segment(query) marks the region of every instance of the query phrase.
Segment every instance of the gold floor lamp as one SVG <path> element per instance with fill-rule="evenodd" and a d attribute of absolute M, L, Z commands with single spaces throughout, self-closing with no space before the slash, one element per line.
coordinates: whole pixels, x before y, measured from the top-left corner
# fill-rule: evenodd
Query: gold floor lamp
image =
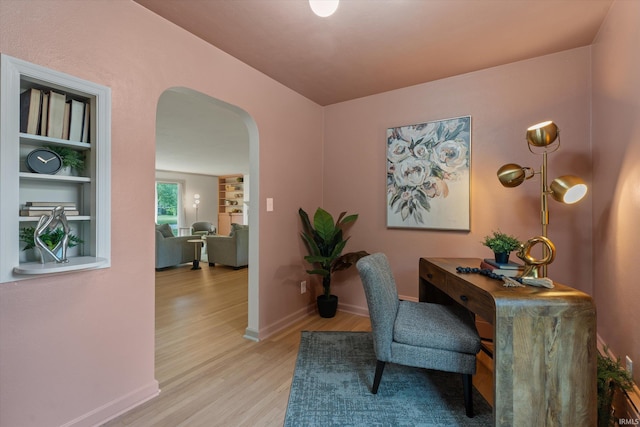
<path fill-rule="evenodd" d="M 582 199 L 587 194 L 587 186 L 581 178 L 573 175 L 564 175 L 553 180 L 549 187 L 547 183 L 547 155 L 558 150 L 560 144 L 559 129 L 553 121 L 546 121 L 532 126 L 527 129 L 526 136 L 529 151 L 534 154 L 542 155 L 542 165 L 540 171 L 535 171 L 529 167 L 525 167 L 512 163 L 503 165 L 497 172 L 498 178 L 502 185 L 509 188 L 516 187 L 537 174 L 541 175 L 541 214 L 542 236 L 547 240 L 547 228 L 549 221 L 549 215 L 547 199 L 550 194 L 556 201 L 567 204 L 573 204 Z M 546 277 L 547 267 L 544 263 L 540 268 L 540 277 Z M 548 257 L 548 246 L 543 246 L 544 259 Z"/>

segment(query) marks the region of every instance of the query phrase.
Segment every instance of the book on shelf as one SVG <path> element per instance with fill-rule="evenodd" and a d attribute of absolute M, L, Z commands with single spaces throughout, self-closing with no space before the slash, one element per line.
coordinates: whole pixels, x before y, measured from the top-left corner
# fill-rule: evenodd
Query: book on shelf
<path fill-rule="evenodd" d="M 80 142 L 82 138 L 84 115 L 85 103 L 73 99 L 69 101 L 70 105 L 70 111 L 69 134 L 69 140 L 74 141 Z"/>
<path fill-rule="evenodd" d="M 20 132 L 32 134 L 37 134 L 39 130 L 40 115 L 42 98 L 42 92 L 37 89 L 33 88 L 21 93 L 20 98 Z"/>
<path fill-rule="evenodd" d="M 64 117 L 66 101 L 66 95 L 61 93 L 50 91 L 49 93 L 48 116 L 46 136 L 60 139 L 63 137 Z"/>
<path fill-rule="evenodd" d="M 39 206 L 35 207 L 31 206 L 24 206 L 22 210 L 25 211 L 50 211 L 56 208 L 56 206 Z M 62 208 L 66 211 L 77 210 L 77 208 L 74 204 L 73 206 L 65 206 Z"/>
<path fill-rule="evenodd" d="M 482 261 L 480 265 L 480 269 L 486 269 L 490 270 L 494 273 L 499 275 L 503 275 L 509 277 L 515 277 L 523 272 L 524 268 L 523 266 L 517 269 L 508 269 L 498 268 L 493 265 L 486 262 Z"/>
<path fill-rule="evenodd" d="M 489 258 L 485 258 L 483 261 L 488 264 L 496 268 L 503 269 L 522 269 L 524 265 L 511 261 L 507 263 L 499 263 L 494 260 L 496 259 Z"/>
<path fill-rule="evenodd" d="M 74 202 L 59 202 L 39 201 L 27 201 L 24 206 L 33 207 L 54 207 L 59 206 L 70 207 L 74 207 L 75 209 L 76 203 Z"/>
<path fill-rule="evenodd" d="M 65 103 L 63 119 L 62 139 L 68 140 L 69 138 L 69 130 L 70 112 L 71 108 L 70 103 L 66 102 Z"/>
<path fill-rule="evenodd" d="M 49 213 L 52 210 L 20 210 L 20 216 L 29 217 L 38 217 Z M 80 215 L 78 210 L 66 210 L 65 208 L 65 212 L 64 210 L 66 216 L 76 216 Z"/>
<path fill-rule="evenodd" d="M 47 136 L 47 125 L 48 121 L 49 103 L 49 92 L 42 92 L 41 116 L 40 117 L 40 125 L 38 134 L 42 136 Z"/>
<path fill-rule="evenodd" d="M 84 108 L 84 115 L 83 120 L 82 135 L 81 142 L 89 143 L 89 134 L 90 128 L 89 130 L 90 120 L 90 105 L 89 103 L 85 103 Z"/>

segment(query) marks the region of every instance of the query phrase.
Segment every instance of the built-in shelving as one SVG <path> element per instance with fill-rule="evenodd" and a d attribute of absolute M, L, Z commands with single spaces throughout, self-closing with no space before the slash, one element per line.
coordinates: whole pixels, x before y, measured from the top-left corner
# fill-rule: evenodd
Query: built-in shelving
<path fill-rule="evenodd" d="M 222 235 L 228 235 L 230 231 L 232 223 L 243 224 L 244 196 L 244 180 L 242 175 L 228 175 L 219 177 L 219 185 L 218 198 L 219 202 L 218 209 L 218 233 Z"/>
<path fill-rule="evenodd" d="M 14 281 L 43 275 L 106 267 L 110 266 L 110 162 L 111 94 L 109 87 L 103 86 L 2 54 L 0 74 L 0 181 L 0 230 L 3 238 L 0 244 L 0 282 Z M 78 212 L 67 217 L 71 232 L 79 237 L 84 242 L 68 250 L 68 262 L 60 263 L 45 258 L 45 263 L 36 260 L 35 255 L 23 250 L 25 244 L 19 240 L 20 228 L 36 226 L 39 216 L 22 216 L 21 211 L 28 202 L 68 202 L 74 204 Z M 35 133 L 21 132 L 21 94 L 28 91 L 41 93 L 44 100 L 46 94 L 61 94 L 66 123 L 70 123 L 68 110 L 75 104 L 82 107 L 82 133 L 74 138 L 72 131 L 61 138 L 39 130 Z M 84 157 L 85 166 L 82 171 L 71 174 L 60 171 L 55 174 L 41 174 L 32 172 L 26 167 L 25 158 L 34 148 L 69 148 Z M 40 118 L 44 113 L 42 105 L 53 110 L 52 104 L 40 104 Z"/>

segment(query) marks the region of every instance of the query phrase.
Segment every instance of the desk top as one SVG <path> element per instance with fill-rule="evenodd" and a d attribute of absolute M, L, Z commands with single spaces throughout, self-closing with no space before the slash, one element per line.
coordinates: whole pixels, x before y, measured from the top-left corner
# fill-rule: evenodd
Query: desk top
<path fill-rule="evenodd" d="M 458 273 L 455 268 L 460 266 L 465 267 L 478 268 L 482 260 L 478 258 L 420 258 L 420 273 L 422 277 L 424 265 L 430 264 L 439 269 L 472 284 L 481 290 L 489 294 L 495 299 L 499 299 L 503 298 L 514 299 L 522 298 L 526 299 L 535 298 L 567 298 L 571 297 L 579 299 L 586 299 L 591 300 L 591 296 L 581 291 L 554 281 L 554 288 L 548 289 L 548 288 L 526 285 L 523 287 L 505 287 L 501 281 L 489 278 L 480 274 L 468 273 Z"/>

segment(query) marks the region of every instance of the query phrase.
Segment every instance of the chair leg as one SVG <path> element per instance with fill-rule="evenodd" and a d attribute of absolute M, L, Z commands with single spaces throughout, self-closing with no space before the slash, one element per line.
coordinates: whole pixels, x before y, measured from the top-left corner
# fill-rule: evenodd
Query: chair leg
<path fill-rule="evenodd" d="M 472 383 L 472 374 L 463 374 L 463 388 L 465 408 L 467 417 L 472 418 L 474 417 L 472 392 L 473 388 Z"/>
<path fill-rule="evenodd" d="M 382 374 L 385 366 L 385 362 L 378 360 L 376 365 L 376 369 L 374 377 L 374 381 L 372 389 L 372 394 L 377 394 L 378 389 L 381 379 Z"/>

